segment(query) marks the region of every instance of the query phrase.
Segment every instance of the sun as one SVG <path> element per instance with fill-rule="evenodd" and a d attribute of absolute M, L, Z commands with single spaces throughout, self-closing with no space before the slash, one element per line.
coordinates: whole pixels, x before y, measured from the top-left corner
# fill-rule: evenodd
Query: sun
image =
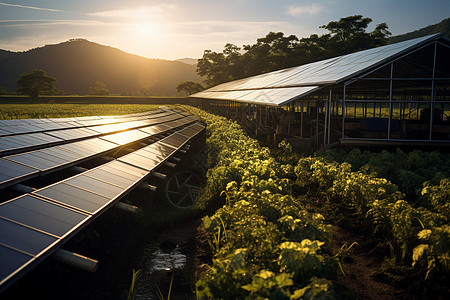
<path fill-rule="evenodd" d="M 139 38 L 153 38 L 157 34 L 155 28 L 150 24 L 144 23 L 142 24 L 137 24 L 136 27 L 136 33 Z"/>

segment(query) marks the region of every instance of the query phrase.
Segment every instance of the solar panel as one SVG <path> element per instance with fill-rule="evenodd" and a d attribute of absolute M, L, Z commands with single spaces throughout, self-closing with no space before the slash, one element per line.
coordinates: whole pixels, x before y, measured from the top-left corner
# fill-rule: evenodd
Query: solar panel
<path fill-rule="evenodd" d="M 203 129 L 203 125 L 193 124 L 163 139 L 167 144 L 157 142 L 126 155 L 115 160 L 38 190 L 0 204 L 0 286 L 4 287 L 5 282 L 17 277 L 36 264 L 58 247 L 64 239 L 68 238 L 80 229 L 96 214 L 100 213 L 117 201 L 130 189 L 137 184 L 171 155 L 191 137 Z M 150 134 L 133 129 L 132 131 L 109 135 L 110 141 L 95 138 L 9 156 L 0 160 L 0 185 L 11 183 L 11 176 L 25 177 L 37 174 L 38 169 L 44 170 L 52 165 L 64 165 L 86 156 L 96 154 L 119 147 L 112 140 L 123 142 L 130 135 L 129 141 L 148 137 Z M 176 121 L 169 125 L 156 125 L 161 130 L 166 131 L 189 123 L 193 119 Z M 33 165 L 34 169 L 27 167 L 23 164 Z"/>
<path fill-rule="evenodd" d="M 167 159 L 167 155 L 164 155 L 159 151 L 154 148 L 154 146 L 147 146 L 134 153 L 144 156 L 148 156 L 151 155 L 153 160 L 160 162 L 161 162 Z M 172 150 L 169 152 L 167 153 L 172 153 Z"/>
<path fill-rule="evenodd" d="M 0 205 L 0 217 L 52 234 L 59 237 L 63 236 L 73 229 L 78 224 L 88 219 L 89 215 L 84 214 L 78 211 L 73 210 L 39 198 L 33 195 L 28 194 L 9 201 Z"/>
<path fill-rule="evenodd" d="M 32 168 L 38 169 L 42 172 L 55 168 L 65 166 L 77 161 L 84 157 L 78 153 L 71 152 L 60 148 L 45 148 L 47 149 L 38 150 L 4 157 L 4 159 L 14 162 L 19 163 Z"/>
<path fill-rule="evenodd" d="M 69 129 L 52 131 L 45 133 L 47 134 L 61 139 L 67 141 L 78 139 L 86 138 L 90 137 L 94 137 L 99 135 L 99 133 L 88 128 L 72 128 L 74 129 Z"/>
<path fill-rule="evenodd" d="M 169 156 L 173 154 L 177 149 L 174 148 L 160 143 L 161 142 L 156 142 L 158 143 L 155 143 L 146 147 L 146 149 L 150 151 L 154 151 L 158 154 L 165 156 Z"/>
<path fill-rule="evenodd" d="M 190 126 L 188 127 L 183 129 L 177 132 L 184 135 L 188 137 L 191 137 L 197 134 L 202 130 L 204 129 L 204 127 L 194 126 Z"/>
<path fill-rule="evenodd" d="M 34 147 L 46 144 L 51 144 L 63 142 L 63 140 L 52 136 L 50 136 L 44 133 L 30 133 L 32 134 L 27 134 L 15 136 L 8 136 L 0 138 L 0 154 L 4 154 L 9 152 L 22 150 L 26 149 L 30 149 Z"/>
<path fill-rule="evenodd" d="M 120 145 L 124 145 L 129 143 L 134 142 L 150 137 L 151 136 L 147 133 L 137 130 L 128 130 L 130 131 L 126 131 L 114 134 L 103 136 L 102 135 L 101 139 Z"/>
<path fill-rule="evenodd" d="M 136 153 L 131 153 L 122 157 L 118 158 L 119 161 L 127 163 L 143 169 L 147 171 L 150 171 L 156 168 L 160 163 L 160 162 L 154 159 L 151 158 L 154 156 L 149 155 L 145 157 Z"/>
<path fill-rule="evenodd" d="M 120 187 L 94 178 L 88 177 L 83 174 L 64 181 L 64 183 L 80 188 L 84 190 L 90 191 L 108 198 L 111 199 L 117 197 L 124 190 Z"/>
<path fill-rule="evenodd" d="M 97 169 L 90 170 L 86 173 L 84 173 L 84 176 L 89 177 L 108 182 L 109 183 L 113 184 L 122 188 L 125 189 L 132 185 L 135 181 L 137 177 L 132 177 L 135 179 L 129 178 L 131 177 L 126 175 L 128 174 L 118 171 L 113 170 L 115 171 L 110 170 L 108 171 L 103 168 L 95 168 Z"/>
<path fill-rule="evenodd" d="M 160 125 L 155 125 L 147 127 L 141 128 L 139 130 L 144 132 L 150 135 L 156 135 L 160 133 L 164 132 L 171 129 L 171 127 L 167 125 L 163 124 L 158 124 Z"/>
<path fill-rule="evenodd" d="M 230 100 L 277 105 L 283 105 L 298 98 L 306 95 L 322 86 L 329 84 L 334 84 L 342 82 L 349 78 L 357 76 L 369 68 L 373 68 L 389 59 L 396 57 L 409 50 L 437 38 L 441 34 L 436 34 L 428 36 L 370 49 L 295 67 L 271 72 L 225 83 L 216 86 L 201 92 L 191 95 L 190 97 Z M 273 90 L 278 90 L 282 89 L 282 93 Z"/>
<path fill-rule="evenodd" d="M 176 149 L 180 148 L 182 146 L 187 142 L 188 138 L 185 136 L 178 133 L 175 133 L 171 135 L 170 136 L 159 141 L 159 143 L 169 146 L 170 146 Z"/>
<path fill-rule="evenodd" d="M 84 140 L 67 144 L 56 146 L 59 148 L 75 153 L 77 153 L 88 156 L 102 153 L 113 149 L 117 147 L 117 145 L 113 143 L 97 138 L 91 138 L 93 139 Z"/>
<path fill-rule="evenodd" d="M 9 157 L 6 157 L 6 159 L 19 164 L 22 164 L 28 167 L 38 169 L 42 171 L 42 170 L 46 170 L 52 168 L 60 163 L 63 163 L 63 161 L 59 161 L 59 162 L 51 160 L 51 161 L 46 160 L 36 156 L 25 153 L 26 154 L 21 154 Z"/>
<path fill-rule="evenodd" d="M 99 194 L 95 193 L 60 182 L 45 188 L 36 191 L 32 193 L 38 195 L 45 197 L 62 204 L 82 211 L 91 214 L 95 213 L 104 206 L 111 200 L 106 197 Z"/>
<path fill-rule="evenodd" d="M 31 254 L 27 254 L 14 249 L 12 249 L 2 245 L 0 245 L 0 285 L 6 280 L 8 276 L 10 276 L 17 270 L 28 262 L 34 258 Z"/>
<path fill-rule="evenodd" d="M 138 168 L 119 161 L 118 160 L 109 163 L 105 165 L 101 166 L 101 169 L 115 174 L 122 174 L 122 175 L 127 177 L 128 178 L 133 178 L 133 180 L 136 180 L 141 178 L 145 176 L 147 173 L 141 169 Z"/>
<path fill-rule="evenodd" d="M 46 248 L 52 245 L 56 240 L 57 242 L 57 237 L 48 234 L 25 226 L 17 223 L 0 218 L 0 245 L 7 245 L 10 247 L 29 254 L 34 255 L 38 254 Z"/>
<path fill-rule="evenodd" d="M 16 182 L 29 178 L 38 174 L 38 169 L 32 168 L 0 158 L 0 187 L 4 187 L 15 183 Z"/>

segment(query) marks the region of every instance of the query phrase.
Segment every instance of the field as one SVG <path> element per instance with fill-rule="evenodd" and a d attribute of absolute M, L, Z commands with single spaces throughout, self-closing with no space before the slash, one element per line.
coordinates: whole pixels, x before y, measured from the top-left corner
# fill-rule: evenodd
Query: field
<path fill-rule="evenodd" d="M 160 105 L 127 104 L 75 104 L 42 103 L 38 104 L 0 104 L 0 119 L 23 119 L 46 118 L 60 118 L 86 116 L 98 116 L 119 115 L 137 113 L 157 109 Z"/>
<path fill-rule="evenodd" d="M 75 288 L 58 288 L 58 294 L 73 293 L 73 297 L 106 297 L 120 299 L 127 291 L 133 270 L 142 269 L 144 274 L 137 280 L 135 297 L 153 291 L 155 283 L 166 293 L 173 288 L 172 299 L 240 299 L 244 298 L 293 299 L 418 299 L 423 298 L 448 299 L 450 229 L 449 225 L 450 175 L 450 156 L 439 152 L 403 151 L 374 153 L 355 150 L 351 152 L 330 151 L 308 156 L 296 152 L 284 141 L 274 150 L 264 147 L 244 133 L 239 125 L 228 120 L 191 107 L 183 107 L 201 118 L 206 125 L 207 170 L 206 182 L 193 209 L 181 211 L 173 208 L 162 199 L 162 195 L 140 190 L 134 191 L 127 197 L 144 208 L 144 214 L 135 219 L 116 212 L 109 212 L 70 245 L 91 251 L 114 265 L 87 277 L 77 272 L 72 282 L 86 285 L 89 278 L 98 280 L 98 286 L 89 287 L 90 293 L 74 292 Z M 1 114 L 10 118 L 63 117 L 90 115 L 124 114 L 154 109 L 158 106 L 126 105 L 38 105 L 28 111 L 27 107 L 0 105 Z M 146 273 L 146 259 L 152 250 L 167 242 L 180 244 L 189 262 L 184 271 L 164 274 L 157 278 Z M 47 266 L 36 271 L 34 276 L 45 275 L 60 284 L 71 273 L 70 268 Z M 188 157 L 182 168 L 189 169 L 195 162 Z M 45 288 L 34 285 L 37 294 L 45 295 Z M 201 152 L 202 146 L 199 142 L 193 152 Z"/>

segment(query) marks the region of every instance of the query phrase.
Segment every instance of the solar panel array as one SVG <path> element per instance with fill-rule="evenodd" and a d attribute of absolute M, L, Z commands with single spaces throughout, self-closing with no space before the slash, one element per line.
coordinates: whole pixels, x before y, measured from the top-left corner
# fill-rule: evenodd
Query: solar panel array
<path fill-rule="evenodd" d="M 88 120 L 79 120 L 75 128 L 75 121 L 45 123 L 42 127 L 49 126 L 49 129 L 39 128 L 40 132 L 23 132 L 23 126 L 15 124 L 18 122 L 3 122 L 11 125 L 1 125 L 10 132 L 6 133 L 0 133 L 0 156 L 48 146 L 52 144 L 59 144 L 71 141 L 104 135 L 126 130 L 133 128 L 138 128 L 170 121 L 183 117 L 180 115 L 170 111 L 166 112 L 160 110 L 159 113 L 155 113 L 124 118 L 119 119 L 115 118 Z M 71 123 L 70 128 L 61 129 L 61 124 L 66 124 Z M 5 121 L 17 121 L 15 120 L 2 120 Z M 21 127 L 20 131 L 15 127 Z"/>
<path fill-rule="evenodd" d="M 221 84 L 201 92 L 192 95 L 189 97 L 227 100 L 231 100 L 282 106 L 294 100 L 313 92 L 323 86 L 329 84 L 336 84 L 365 72 L 368 68 L 372 68 L 389 59 L 397 56 L 413 48 L 440 37 L 441 33 L 414 39 L 393 44 L 370 49 L 299 66 L 263 74 L 242 79 Z"/>
<path fill-rule="evenodd" d="M 114 124 L 98 126 L 105 129 L 100 137 L 98 132 L 94 136 L 99 136 L 82 140 L 76 139 L 76 142 L 72 142 L 68 139 L 61 141 L 62 144 L 37 150 L 4 156 L 0 158 L 0 166 L 5 167 L 0 169 L 0 188 L 6 187 L 27 179 L 73 165 L 115 149 L 123 145 L 163 133 L 174 128 L 182 126 L 194 121 L 193 117 L 184 117 L 178 113 L 170 112 L 170 115 L 165 114 L 161 114 L 161 120 L 153 119 L 144 121 Z M 26 144 L 30 147 L 15 148 L 16 151 L 36 147 L 36 144 Z M 118 129 L 122 130 L 132 128 L 136 126 L 144 126 L 135 129 L 117 133 Z M 23 133 L 22 135 L 12 136 L 18 139 L 29 136 Z M 5 145 L 2 141 L 0 137 L 0 145 Z M 46 146 L 50 146 L 55 143 L 47 143 Z M 153 123 L 157 125 L 146 126 Z M 103 128 L 110 125 L 109 129 Z M 115 125 L 121 125 L 120 129 Z M 164 120 L 166 123 L 159 123 Z"/>
<path fill-rule="evenodd" d="M 0 159 L 0 178 L 4 185 L 22 181 L 35 175 L 72 164 L 84 158 L 103 153 L 129 143 L 134 143 L 163 133 L 172 132 L 171 134 L 137 150 L 79 174 L 26 194 L 0 204 L 0 291 L 56 250 L 68 239 L 115 203 L 135 186 L 141 182 L 182 147 L 186 143 L 204 129 L 204 125 L 197 122 L 195 118 L 179 111 L 171 110 L 160 114 L 162 118 L 166 118 L 168 113 L 180 117 L 167 122 L 79 141 L 67 143 L 38 150 L 16 154 Z"/>

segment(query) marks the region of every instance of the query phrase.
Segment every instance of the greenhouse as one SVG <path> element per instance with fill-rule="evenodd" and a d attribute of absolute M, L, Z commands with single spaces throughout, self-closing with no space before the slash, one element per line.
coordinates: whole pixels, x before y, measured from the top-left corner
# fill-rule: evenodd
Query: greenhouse
<path fill-rule="evenodd" d="M 438 34 L 428 36 L 366 50 L 320 61 L 221 84 L 191 96 L 191 103 L 204 109 L 233 118 L 237 121 L 254 136 L 276 142 L 282 139 L 288 139 L 291 143 L 314 148 L 329 147 L 335 145 L 427 145 L 450 146 L 450 40 Z"/>

